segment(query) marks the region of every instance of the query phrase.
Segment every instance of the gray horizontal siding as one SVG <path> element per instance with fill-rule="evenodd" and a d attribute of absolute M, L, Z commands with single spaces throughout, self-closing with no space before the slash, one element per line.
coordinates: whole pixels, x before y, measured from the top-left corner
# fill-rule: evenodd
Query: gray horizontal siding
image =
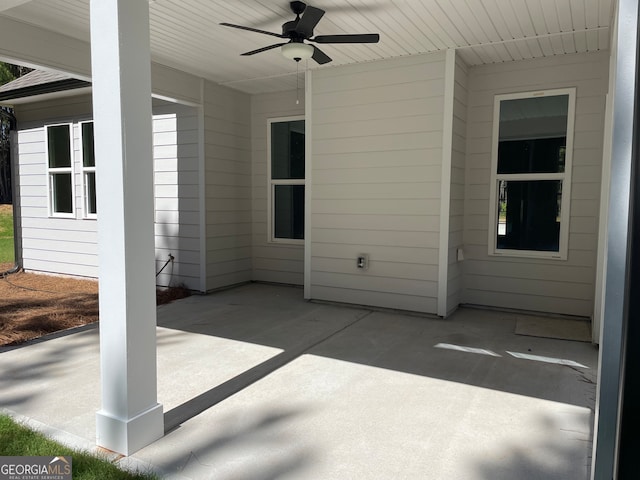
<path fill-rule="evenodd" d="M 160 271 L 171 255 L 175 258 L 157 277 L 157 285 L 172 286 L 183 284 L 194 290 L 200 290 L 200 249 L 199 196 L 198 117 L 196 108 L 172 104 L 154 107 L 153 133 L 154 149 L 155 244 L 156 271 Z"/>
<path fill-rule="evenodd" d="M 444 54 L 434 54 L 315 71 L 313 76 L 312 109 L 313 136 L 311 230 L 311 298 L 436 313 L 437 293 L 443 123 Z M 370 254 L 369 270 L 356 269 L 356 256 L 362 253 Z"/>
<path fill-rule="evenodd" d="M 16 113 L 19 120 L 18 131 L 18 186 L 22 241 L 22 260 L 24 268 L 28 270 L 91 277 L 98 277 L 97 240 L 97 220 L 83 218 L 80 152 L 80 134 L 78 122 L 91 119 L 91 97 L 86 95 L 17 106 Z M 158 285 L 183 284 L 193 289 L 199 289 L 199 234 L 197 116 L 193 108 L 156 101 L 154 107 L 153 133 L 154 154 L 156 269 L 160 269 L 171 253 L 175 259 L 157 279 Z M 72 123 L 74 139 L 75 218 L 48 217 L 45 139 L 45 125 L 54 123 Z"/>
<path fill-rule="evenodd" d="M 608 58 L 605 53 L 567 55 L 559 57 L 476 67 L 470 69 L 467 138 L 464 233 L 465 249 L 463 301 L 467 303 L 586 316 L 592 316 L 595 273 L 605 97 L 607 88 Z M 566 87 L 577 87 L 568 257 L 567 261 L 508 257 L 488 256 L 489 191 L 494 94 L 532 91 Z"/>
<path fill-rule="evenodd" d="M 78 122 L 91 119 L 91 95 L 78 96 L 19 105 L 15 109 L 18 125 L 17 139 L 18 143 L 18 206 L 21 218 L 20 225 L 22 250 L 21 255 L 22 266 L 27 270 L 78 276 L 97 277 L 97 221 L 83 218 L 80 147 L 80 134 Z M 47 157 L 45 149 L 45 124 L 71 123 L 74 142 L 73 155 L 75 218 L 53 218 L 48 215 L 47 167 Z"/>
<path fill-rule="evenodd" d="M 246 94 L 210 83 L 205 81 L 204 97 L 205 202 L 206 222 L 206 289 L 210 290 L 251 280 L 251 144 L 250 97 Z"/>

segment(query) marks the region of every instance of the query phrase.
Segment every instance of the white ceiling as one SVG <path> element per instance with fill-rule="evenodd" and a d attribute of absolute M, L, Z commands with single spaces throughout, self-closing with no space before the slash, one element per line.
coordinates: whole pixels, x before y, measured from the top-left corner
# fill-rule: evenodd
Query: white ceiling
<path fill-rule="evenodd" d="M 322 67 L 309 60 L 308 68 L 320 68 L 456 48 L 469 65 L 509 61 L 570 53 L 608 49 L 613 0 L 309 0 L 309 4 L 327 11 L 315 30 L 316 35 L 347 33 L 380 33 L 381 39 L 379 44 L 321 45 L 324 50 L 334 61 Z M 277 49 L 248 57 L 241 57 L 240 53 L 280 42 L 278 38 L 219 26 L 220 21 L 238 24 L 280 33 L 282 23 L 293 19 L 288 0 L 150 0 L 152 58 L 157 62 L 189 72 L 249 93 L 256 93 L 296 88 L 296 63 L 284 58 Z M 0 14 L 83 40 L 89 41 L 89 0 L 10 0 L 8 5 L 17 5 L 4 11 L 0 6 Z"/>

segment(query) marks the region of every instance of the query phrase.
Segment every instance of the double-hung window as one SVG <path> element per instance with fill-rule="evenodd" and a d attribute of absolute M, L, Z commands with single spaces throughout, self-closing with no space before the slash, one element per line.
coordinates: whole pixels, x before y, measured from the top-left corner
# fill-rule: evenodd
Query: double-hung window
<path fill-rule="evenodd" d="M 85 217 L 90 218 L 96 218 L 97 214 L 96 193 L 95 153 L 94 148 L 94 137 L 93 122 L 80 122 L 82 154 L 82 169 L 83 187 L 84 207 Z"/>
<path fill-rule="evenodd" d="M 492 160 L 492 175 L 490 199 L 489 254 L 496 255 L 567 259 L 568 246 L 572 151 L 575 102 L 575 88 L 540 92 L 502 95 L 496 95 L 494 109 L 494 130 Z"/>
<path fill-rule="evenodd" d="M 302 243 L 304 236 L 305 195 L 305 121 L 297 117 L 295 118 L 269 120 L 268 144 L 269 194 L 269 240 L 273 242 L 292 243 Z"/>
<path fill-rule="evenodd" d="M 47 174 L 49 191 L 48 202 L 50 216 L 73 217 L 74 213 L 73 170 L 73 151 L 71 129 L 71 124 L 63 124 L 59 125 L 50 125 L 46 127 Z"/>

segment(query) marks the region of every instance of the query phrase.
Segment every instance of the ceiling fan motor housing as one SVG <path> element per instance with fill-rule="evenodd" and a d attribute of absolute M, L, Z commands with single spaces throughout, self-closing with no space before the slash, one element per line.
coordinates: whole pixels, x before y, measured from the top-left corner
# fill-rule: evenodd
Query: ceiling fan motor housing
<path fill-rule="evenodd" d="M 304 11 L 306 7 L 305 3 L 301 1 L 291 1 L 290 3 L 290 7 L 294 14 L 299 15 L 301 15 Z"/>
<path fill-rule="evenodd" d="M 282 25 L 282 34 L 287 37 L 288 37 L 293 41 L 299 41 L 301 42 L 304 38 L 304 36 L 300 34 L 295 30 L 299 20 L 294 20 L 286 22 Z"/>

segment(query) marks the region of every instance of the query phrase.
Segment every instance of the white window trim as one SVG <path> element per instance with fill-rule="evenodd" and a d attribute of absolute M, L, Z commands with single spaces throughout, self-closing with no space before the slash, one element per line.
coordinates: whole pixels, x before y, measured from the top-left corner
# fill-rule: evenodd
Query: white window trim
<path fill-rule="evenodd" d="M 62 218 L 76 218 L 75 172 L 74 130 L 72 123 L 56 123 L 45 125 L 44 135 L 45 139 L 45 154 L 46 168 L 47 190 L 47 195 L 48 213 L 49 217 Z M 57 126 L 67 126 L 69 129 L 70 155 L 70 167 L 49 168 L 49 152 L 48 129 Z M 54 212 L 52 176 L 57 173 L 71 173 L 72 213 Z"/>
<path fill-rule="evenodd" d="M 274 193 L 276 185 L 304 185 L 306 190 L 307 174 L 305 165 L 305 179 L 271 179 L 272 171 L 271 166 L 272 162 L 271 153 L 271 127 L 273 123 L 278 123 L 292 121 L 305 121 L 305 115 L 296 115 L 298 116 L 278 117 L 267 119 L 267 214 L 267 242 L 275 244 L 296 245 L 304 246 L 305 240 L 299 239 L 276 238 L 274 235 L 274 205 L 275 197 Z"/>
<path fill-rule="evenodd" d="M 97 219 L 97 213 L 89 213 L 88 208 L 88 203 L 89 199 L 87 190 L 86 173 L 91 172 L 95 173 L 95 167 L 84 167 L 84 159 L 83 124 L 93 123 L 93 120 L 86 120 L 78 123 L 79 135 L 79 165 L 81 173 L 81 182 L 83 219 Z"/>
<path fill-rule="evenodd" d="M 575 114 L 576 88 L 565 88 L 549 90 L 496 95 L 494 99 L 493 133 L 492 142 L 488 242 L 488 252 L 490 256 L 536 258 L 567 260 L 568 256 L 568 251 L 572 173 Z M 499 135 L 500 113 L 500 101 L 507 100 L 560 95 L 568 95 L 567 134 L 566 138 L 565 169 L 563 173 L 502 174 L 497 173 Z M 497 188 L 499 180 L 562 180 L 561 221 L 560 229 L 559 252 L 505 249 L 498 249 L 496 245 L 498 212 L 497 197 Z"/>

